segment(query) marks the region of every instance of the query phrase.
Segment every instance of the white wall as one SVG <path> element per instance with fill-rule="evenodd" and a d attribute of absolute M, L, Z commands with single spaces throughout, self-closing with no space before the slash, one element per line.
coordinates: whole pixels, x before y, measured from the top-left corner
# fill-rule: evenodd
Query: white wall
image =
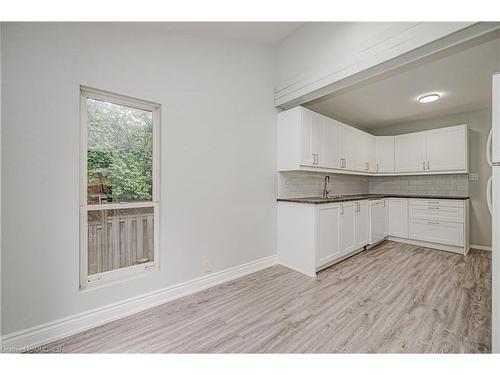
<path fill-rule="evenodd" d="M 478 181 L 469 181 L 468 188 L 470 199 L 470 228 L 471 244 L 486 246 L 491 246 L 492 221 L 486 202 L 486 186 L 488 178 L 491 176 L 491 169 L 488 165 L 486 159 L 486 143 L 489 131 L 491 128 L 491 109 L 455 114 L 390 126 L 378 129 L 375 129 L 371 132 L 376 135 L 394 135 L 443 127 L 467 123 L 469 128 L 469 165 L 470 173 L 476 173 L 480 176 Z"/>
<path fill-rule="evenodd" d="M 189 36 L 163 34 L 124 25 L 8 23 L 2 25 L 3 43 L 3 117 L 2 160 L 3 192 L 2 333 L 7 334 L 118 301 L 204 275 L 203 260 L 212 257 L 214 272 L 276 254 L 276 199 L 275 111 L 273 104 L 273 54 L 270 46 Z M 161 153 L 161 272 L 114 285 L 82 292 L 78 289 L 79 187 L 79 84 L 158 102 L 162 104 Z"/>
<path fill-rule="evenodd" d="M 340 82 L 356 75 L 361 79 L 393 68 L 499 27 L 500 23 L 441 22 L 329 22 L 321 23 L 315 22 L 305 24 L 282 41 L 277 47 L 276 55 L 277 63 L 275 91 L 276 104 L 285 108 L 311 100 L 341 88 Z M 346 84 L 353 84 L 355 80 Z"/>

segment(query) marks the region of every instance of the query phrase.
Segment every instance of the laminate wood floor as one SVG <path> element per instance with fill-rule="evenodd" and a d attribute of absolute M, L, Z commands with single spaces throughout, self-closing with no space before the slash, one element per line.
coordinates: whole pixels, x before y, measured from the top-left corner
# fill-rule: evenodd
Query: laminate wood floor
<path fill-rule="evenodd" d="M 471 250 L 467 256 L 386 241 L 380 245 L 321 271 L 316 281 L 282 266 L 275 266 L 241 278 L 64 339 L 52 344 L 61 346 L 63 352 L 97 352 L 212 353 L 216 352 L 233 353 L 400 353 L 446 353 L 453 352 L 468 353 L 491 352 L 491 251 Z"/>

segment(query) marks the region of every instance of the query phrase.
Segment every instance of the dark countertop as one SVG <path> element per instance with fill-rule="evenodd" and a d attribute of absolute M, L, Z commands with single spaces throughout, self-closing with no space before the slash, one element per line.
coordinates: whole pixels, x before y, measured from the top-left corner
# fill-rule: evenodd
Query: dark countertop
<path fill-rule="evenodd" d="M 278 198 L 277 201 L 286 202 L 290 202 L 312 204 L 321 204 L 343 202 L 349 201 L 366 200 L 373 200 L 385 198 L 404 198 L 413 199 L 411 198 L 420 199 L 443 199 L 464 200 L 469 199 L 469 197 L 459 196 L 450 196 L 428 195 L 414 195 L 392 194 L 362 194 L 358 195 L 352 195 L 334 196 L 329 198 L 315 197 L 293 198 Z"/>

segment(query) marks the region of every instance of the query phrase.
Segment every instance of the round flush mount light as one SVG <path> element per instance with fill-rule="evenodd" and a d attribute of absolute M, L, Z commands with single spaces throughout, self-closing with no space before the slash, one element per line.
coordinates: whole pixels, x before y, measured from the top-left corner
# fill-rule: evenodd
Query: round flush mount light
<path fill-rule="evenodd" d="M 439 99 L 440 99 L 440 95 L 436 93 L 432 93 L 434 94 L 430 94 L 424 95 L 419 97 L 418 100 L 421 103 L 428 103 L 433 102 Z"/>

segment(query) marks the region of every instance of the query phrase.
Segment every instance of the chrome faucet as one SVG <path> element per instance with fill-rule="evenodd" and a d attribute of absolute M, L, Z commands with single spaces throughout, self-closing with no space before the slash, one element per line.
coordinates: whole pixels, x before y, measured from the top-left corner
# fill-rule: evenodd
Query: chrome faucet
<path fill-rule="evenodd" d="M 327 189 L 327 186 L 330 180 L 330 176 L 326 175 L 324 181 L 323 198 L 329 198 L 329 193 L 332 191 Z"/>

